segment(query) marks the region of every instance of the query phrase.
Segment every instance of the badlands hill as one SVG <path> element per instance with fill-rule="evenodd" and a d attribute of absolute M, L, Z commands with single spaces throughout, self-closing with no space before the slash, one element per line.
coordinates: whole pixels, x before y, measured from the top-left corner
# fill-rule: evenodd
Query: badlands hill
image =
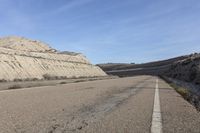
<path fill-rule="evenodd" d="M 54 52 L 57 50 L 53 49 L 46 44 L 42 42 L 35 40 L 30 40 L 22 37 L 12 36 L 13 37 L 8 37 L 0 38 L 0 47 L 8 48 L 10 49 L 23 51 L 32 52 Z"/>
<path fill-rule="evenodd" d="M 46 44 L 42 42 L 34 40 L 30 40 L 22 37 L 5 37 L 0 39 L 0 80 L 7 80 L 9 81 L 19 79 L 17 80 L 34 79 L 42 79 L 50 77 L 63 77 L 67 78 L 82 77 L 106 76 L 106 74 L 97 66 L 92 65 L 85 56 L 79 53 L 69 52 L 60 52 L 50 47 Z"/>

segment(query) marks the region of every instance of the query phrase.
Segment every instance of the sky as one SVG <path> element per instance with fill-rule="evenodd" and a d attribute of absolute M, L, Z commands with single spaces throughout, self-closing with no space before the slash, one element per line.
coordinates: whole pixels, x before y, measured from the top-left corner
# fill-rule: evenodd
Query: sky
<path fill-rule="evenodd" d="M 118 63 L 141 63 L 165 59 L 196 52 L 200 52 L 200 0 L 0 0 L 0 35 L 1 37 L 13 35 L 24 37 L 45 42 L 55 49 L 62 51 L 69 51 L 80 52 L 87 56 L 93 64 L 113 62 Z"/>

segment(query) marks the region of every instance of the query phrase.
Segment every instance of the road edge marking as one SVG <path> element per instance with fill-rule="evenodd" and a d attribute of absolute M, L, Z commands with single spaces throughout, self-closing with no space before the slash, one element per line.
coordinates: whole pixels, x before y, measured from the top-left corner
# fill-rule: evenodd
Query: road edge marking
<path fill-rule="evenodd" d="M 160 133 L 164 132 L 162 130 L 162 120 L 160 106 L 159 92 L 158 83 L 158 79 L 156 79 L 155 93 L 154 100 L 154 104 L 152 117 L 151 132 L 152 133 Z"/>

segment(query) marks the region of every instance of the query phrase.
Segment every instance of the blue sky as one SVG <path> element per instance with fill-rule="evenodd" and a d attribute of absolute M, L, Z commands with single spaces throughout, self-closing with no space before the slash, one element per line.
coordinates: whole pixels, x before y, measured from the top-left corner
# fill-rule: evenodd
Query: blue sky
<path fill-rule="evenodd" d="M 28 38 L 40 40 L 47 43 L 54 48 L 62 51 L 66 50 L 70 51 L 81 52 L 87 56 L 91 61 L 93 63 L 120 62 L 134 62 L 139 63 L 146 62 L 168 58 L 200 51 L 200 0 L 116 0 L 0 0 L 0 36 L 5 36 L 12 35 L 23 36 Z"/>

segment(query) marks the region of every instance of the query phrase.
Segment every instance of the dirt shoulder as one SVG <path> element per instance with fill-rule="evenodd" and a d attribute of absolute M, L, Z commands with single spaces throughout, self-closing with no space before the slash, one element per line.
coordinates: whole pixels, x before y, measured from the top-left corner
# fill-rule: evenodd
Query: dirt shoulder
<path fill-rule="evenodd" d="M 183 99 L 181 95 L 176 92 L 171 86 L 162 80 L 159 80 L 160 99 L 162 116 L 163 128 L 163 132 L 168 133 L 199 133 L 200 131 L 200 125 L 199 127 L 200 121 L 200 113 L 196 110 L 194 106 L 193 106 L 185 100 Z"/>
<path fill-rule="evenodd" d="M 196 109 L 200 111 L 200 89 L 199 91 L 200 86 L 193 83 L 182 81 L 180 80 L 167 77 L 162 77 L 162 79 L 163 79 L 173 88 L 186 100 L 193 105 Z"/>
<path fill-rule="evenodd" d="M 74 83 L 83 82 L 99 80 L 114 79 L 119 78 L 116 76 L 103 76 L 105 77 L 100 77 L 84 78 L 67 79 L 53 80 L 45 80 L 29 81 L 25 81 L 9 82 L 1 82 L 0 85 L 0 91 L 5 90 L 9 90 L 25 88 L 37 87 L 44 86 L 53 86 L 61 84 L 65 84 Z"/>

